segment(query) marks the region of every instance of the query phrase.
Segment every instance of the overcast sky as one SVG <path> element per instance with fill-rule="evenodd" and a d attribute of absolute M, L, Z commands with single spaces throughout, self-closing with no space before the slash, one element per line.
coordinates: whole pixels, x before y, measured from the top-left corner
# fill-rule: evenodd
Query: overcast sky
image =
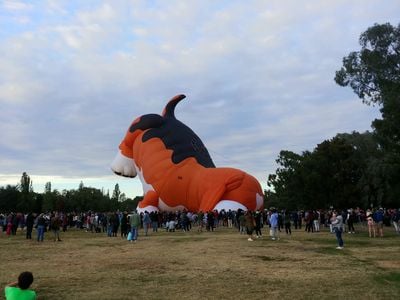
<path fill-rule="evenodd" d="M 400 5 L 398 0 L 319 1 L 248 1 L 170 1 L 59 1 L 0 1 L 0 186 L 18 184 L 22 173 L 27 172 L 33 181 L 35 192 L 43 192 L 45 183 L 50 181 L 54 189 L 76 189 L 82 180 L 84 185 L 112 191 L 116 183 L 129 198 L 142 194 L 140 180 L 117 177 L 110 171 L 110 164 L 129 125 L 138 116 L 149 113 L 161 113 L 167 101 L 175 95 L 183 93 L 188 97 L 176 107 L 175 116 L 194 130 L 206 145 L 216 165 L 238 168 L 256 176 L 265 190 L 267 176 L 278 168 L 275 161 L 281 149 L 297 152 L 315 149 L 317 144 L 339 133 L 370 130 L 371 121 L 380 116 L 378 108 L 364 105 L 350 89 L 337 86 L 333 79 L 347 53 L 361 49 L 358 43 L 359 35 L 375 23 L 399 24 Z"/>

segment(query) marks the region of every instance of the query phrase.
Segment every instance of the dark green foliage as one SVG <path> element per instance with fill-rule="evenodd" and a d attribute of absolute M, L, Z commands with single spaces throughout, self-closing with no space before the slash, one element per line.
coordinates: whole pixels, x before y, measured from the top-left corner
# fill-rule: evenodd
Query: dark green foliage
<path fill-rule="evenodd" d="M 102 191 L 98 189 L 84 186 L 82 181 L 77 190 L 63 190 L 61 193 L 57 190 L 51 190 L 51 182 L 46 183 L 44 194 L 36 193 L 31 189 L 31 181 L 28 175 L 24 173 L 21 179 L 21 186 L 12 186 L 0 187 L 0 212 L 8 212 L 13 211 L 26 212 L 63 211 L 68 212 L 75 211 L 79 212 L 84 211 L 98 211 L 100 212 L 122 210 L 131 210 L 136 208 L 141 197 L 138 197 L 133 200 L 124 198 L 124 202 L 109 197 L 109 195 L 104 195 Z M 118 191 L 112 194 L 119 193 L 119 188 L 117 183 Z"/>
<path fill-rule="evenodd" d="M 377 119 L 372 122 L 372 128 L 382 154 L 379 160 L 375 165 L 375 169 L 380 174 L 381 184 L 384 188 L 383 197 L 388 204 L 397 205 L 400 197 L 400 24 L 396 27 L 386 22 L 386 24 L 376 24 L 365 31 L 360 37 L 361 50 L 357 52 L 353 52 L 343 59 L 343 68 L 336 73 L 335 81 L 340 85 L 345 86 L 350 85 L 356 94 L 365 102 L 379 105 L 382 119 Z"/>
<path fill-rule="evenodd" d="M 352 52 L 347 56 L 343 58 L 343 66 L 336 74 L 335 79 L 336 83 L 342 86 L 350 86 L 364 103 L 378 105 L 383 118 L 373 120 L 372 125 L 373 132 L 344 134 L 338 134 L 335 138 L 325 141 L 318 145 L 312 153 L 306 152 L 300 155 L 287 151 L 281 151 L 277 161 L 281 167 L 276 170 L 276 174 L 269 175 L 268 184 L 274 190 L 268 192 L 271 196 L 271 203 L 289 208 L 313 208 L 334 206 L 343 208 L 359 206 L 364 208 L 372 206 L 400 207 L 400 24 L 396 27 L 388 23 L 374 25 L 361 34 L 360 39 L 361 50 Z"/>
<path fill-rule="evenodd" d="M 277 169 L 276 174 L 269 175 L 268 185 L 274 188 L 274 193 L 279 203 L 275 203 L 275 206 L 291 209 L 325 208 L 331 206 L 339 207 L 356 206 L 361 206 L 361 189 L 358 185 L 362 176 L 359 150 L 354 147 L 342 137 L 339 135 L 332 139 L 324 141 L 315 148 L 313 152 L 305 152 L 301 155 L 288 151 L 281 151 L 276 163 L 282 166 Z"/>
<path fill-rule="evenodd" d="M 343 58 L 343 66 L 340 70 L 336 72 L 335 81 L 342 86 L 350 86 L 357 95 L 366 103 L 372 103 L 380 105 L 384 104 L 387 98 L 399 91 L 400 73 L 400 25 L 395 27 L 388 23 L 382 25 L 377 24 L 367 29 L 360 37 L 361 50 L 356 52 L 351 52 L 348 56 Z"/>

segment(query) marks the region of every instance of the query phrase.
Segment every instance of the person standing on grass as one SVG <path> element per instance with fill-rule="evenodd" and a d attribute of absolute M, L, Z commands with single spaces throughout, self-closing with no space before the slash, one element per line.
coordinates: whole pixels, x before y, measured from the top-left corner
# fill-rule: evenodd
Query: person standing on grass
<path fill-rule="evenodd" d="M 157 232 L 158 230 L 158 213 L 157 211 L 153 211 L 150 213 L 150 217 L 152 226 L 152 232 Z"/>
<path fill-rule="evenodd" d="M 13 213 L 10 213 L 6 218 L 6 232 L 7 236 L 10 236 L 12 231 L 12 223 Z"/>
<path fill-rule="evenodd" d="M 143 217 L 143 227 L 145 236 L 149 235 L 148 234 L 148 230 L 151 223 L 150 215 L 149 215 L 148 211 L 145 211 Z"/>
<path fill-rule="evenodd" d="M 19 219 L 17 215 L 18 214 L 12 214 L 12 228 L 11 233 L 12 235 L 16 235 L 17 229 L 18 229 Z"/>
<path fill-rule="evenodd" d="M 26 219 L 26 239 L 32 239 L 32 233 L 34 222 L 34 214 L 30 212 L 27 216 Z"/>
<path fill-rule="evenodd" d="M 373 214 L 372 214 L 371 210 L 368 209 L 366 213 L 366 218 L 369 234 L 370 239 L 373 235 L 374 239 L 376 237 L 376 233 L 375 222 L 373 218 Z"/>
<path fill-rule="evenodd" d="M 44 238 L 44 233 L 46 224 L 46 220 L 43 213 L 42 213 L 38 216 L 37 223 L 37 241 L 39 242 L 43 242 Z"/>
<path fill-rule="evenodd" d="M 342 215 L 337 213 L 337 211 L 334 211 L 332 215 L 331 222 L 333 230 L 335 233 L 337 239 L 338 245 L 339 246 L 335 249 L 343 249 L 344 243 L 342 237 L 343 223 L 343 219 Z"/>
<path fill-rule="evenodd" d="M 54 216 L 51 217 L 50 223 L 50 227 L 53 233 L 54 237 L 54 242 L 59 241 L 61 241 L 59 233 L 60 233 L 60 229 L 62 222 L 60 218 L 58 213 L 55 213 Z"/>
<path fill-rule="evenodd" d="M 128 233 L 128 217 L 127 212 L 125 212 L 122 214 L 121 221 L 121 230 L 120 234 L 121 238 L 126 238 Z"/>
<path fill-rule="evenodd" d="M 118 230 L 120 225 L 120 220 L 118 212 L 114 212 L 116 213 L 113 213 L 113 222 L 112 233 L 112 237 L 117 237 Z"/>
<path fill-rule="evenodd" d="M 229 209 L 227 215 L 227 222 L 228 228 L 232 228 L 233 226 L 234 213 L 233 212 L 231 209 Z"/>
<path fill-rule="evenodd" d="M 251 210 L 249 210 L 245 212 L 245 224 L 248 237 L 248 241 L 253 241 L 252 237 L 253 235 L 254 228 L 256 224 L 256 223 L 255 219 Z"/>
<path fill-rule="evenodd" d="M 0 214 L 0 233 L 4 232 L 4 224 L 5 216 L 2 214 Z"/>
<path fill-rule="evenodd" d="M 314 210 L 313 213 L 313 217 L 314 217 L 313 221 L 313 225 L 315 232 L 320 232 L 320 212 L 318 210 Z"/>
<path fill-rule="evenodd" d="M 201 211 L 199 211 L 197 215 L 198 232 L 202 232 L 203 231 L 204 223 L 203 219 L 204 217 L 204 213 Z"/>
<path fill-rule="evenodd" d="M 108 212 L 106 217 L 107 231 L 107 235 L 108 237 L 112 237 L 113 221 L 113 214 L 110 212 Z"/>
<path fill-rule="evenodd" d="M 393 225 L 396 233 L 400 234 L 400 209 L 394 209 L 391 219 Z"/>
<path fill-rule="evenodd" d="M 18 281 L 7 284 L 5 288 L 5 299 L 8 300 L 35 300 L 36 298 L 36 292 L 32 290 L 28 289 L 32 283 L 33 281 L 33 276 L 31 272 L 23 272 L 18 276 Z"/>
<path fill-rule="evenodd" d="M 286 234 L 291 235 L 291 222 L 290 213 L 289 213 L 286 211 L 284 211 L 283 214 L 283 218 Z"/>
<path fill-rule="evenodd" d="M 262 224 L 262 216 L 260 212 L 260 211 L 257 210 L 254 217 L 255 219 L 255 228 L 256 238 L 262 238 L 262 234 L 261 230 Z"/>
<path fill-rule="evenodd" d="M 239 218 L 238 216 L 239 222 L 239 230 L 240 234 L 245 234 L 246 232 L 246 228 L 245 213 L 244 214 L 242 210 L 240 210 L 239 214 L 238 212 Z"/>
<path fill-rule="evenodd" d="M 377 232 L 380 237 L 383 237 L 384 213 L 383 208 L 378 208 L 380 209 L 376 211 L 374 215 L 377 229 L 378 232 Z"/>
<path fill-rule="evenodd" d="M 214 221 L 214 217 L 215 217 L 213 212 L 211 211 L 210 210 L 207 214 L 207 225 L 206 227 L 207 231 L 214 231 L 215 222 Z"/>
<path fill-rule="evenodd" d="M 355 214 L 353 210 L 354 209 L 348 209 L 347 219 L 348 231 L 349 235 L 351 233 L 355 233 L 354 223 L 355 219 Z"/>
<path fill-rule="evenodd" d="M 140 217 L 136 210 L 130 215 L 129 221 L 131 229 L 132 240 L 130 241 L 136 242 L 138 235 L 138 230 L 140 226 L 141 222 Z"/>
<path fill-rule="evenodd" d="M 276 240 L 277 238 L 279 241 L 278 231 L 279 233 L 279 227 L 278 229 L 279 223 L 279 216 L 277 211 L 274 207 L 271 212 L 271 214 L 269 218 L 270 228 L 270 235 L 272 240 Z"/>

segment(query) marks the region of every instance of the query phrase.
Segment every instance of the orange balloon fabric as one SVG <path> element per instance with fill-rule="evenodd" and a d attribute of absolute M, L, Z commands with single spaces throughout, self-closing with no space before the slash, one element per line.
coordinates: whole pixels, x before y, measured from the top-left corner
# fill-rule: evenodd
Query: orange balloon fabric
<path fill-rule="evenodd" d="M 186 97 L 183 95 L 177 95 L 169 101 L 162 115 L 148 114 L 136 119 L 131 125 L 119 147 L 120 150 L 112 164 L 112 170 L 119 175 L 133 177 L 139 174 L 144 190 L 144 198 L 139 204 L 139 210 L 143 211 L 162 210 L 172 211 L 185 209 L 193 212 L 217 210 L 235 210 L 239 209 L 248 210 L 262 209 L 264 197 L 259 182 L 252 176 L 243 171 L 232 168 L 216 168 L 206 148 L 198 136 L 187 126 L 175 118 L 174 111 L 176 104 Z"/>

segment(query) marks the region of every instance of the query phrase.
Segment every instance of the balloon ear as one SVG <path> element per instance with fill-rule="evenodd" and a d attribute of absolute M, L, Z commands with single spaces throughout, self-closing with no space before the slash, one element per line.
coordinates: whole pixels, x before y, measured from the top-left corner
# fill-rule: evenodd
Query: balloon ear
<path fill-rule="evenodd" d="M 133 133 L 136 129 L 145 130 L 151 128 L 156 128 L 160 127 L 163 123 L 164 122 L 163 117 L 157 114 L 148 114 L 143 116 L 142 116 L 134 121 L 129 130 L 129 132 Z"/>
<path fill-rule="evenodd" d="M 162 116 L 168 118 L 175 118 L 174 111 L 175 108 L 178 103 L 185 98 L 186 98 L 186 96 L 182 94 L 178 95 L 177 95 L 171 99 L 165 107 L 162 113 Z"/>

